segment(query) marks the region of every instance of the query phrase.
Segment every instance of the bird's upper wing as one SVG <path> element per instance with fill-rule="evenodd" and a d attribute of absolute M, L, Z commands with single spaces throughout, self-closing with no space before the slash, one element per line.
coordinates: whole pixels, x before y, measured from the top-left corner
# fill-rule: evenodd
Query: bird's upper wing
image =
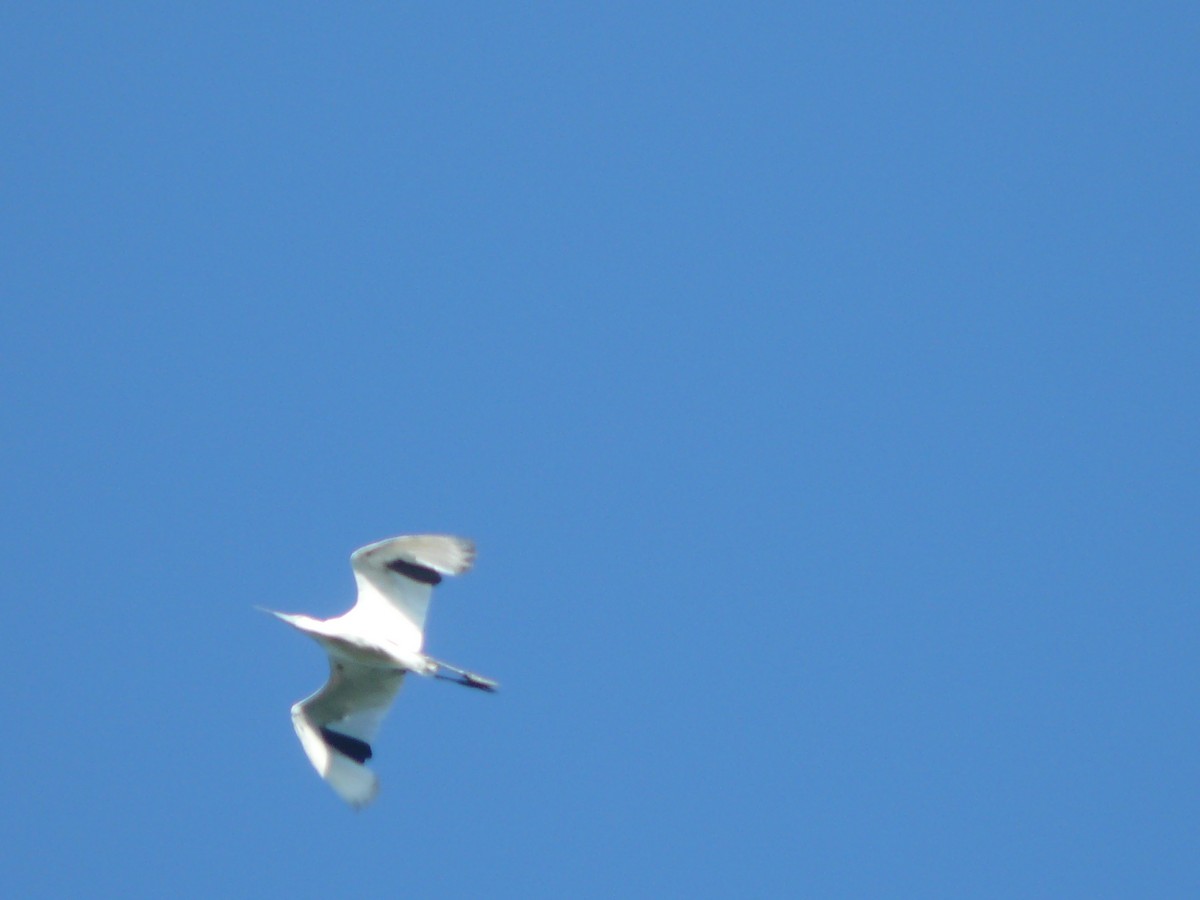
<path fill-rule="evenodd" d="M 464 538 L 447 535 L 412 535 L 392 538 L 362 547 L 352 554 L 351 562 L 358 588 L 357 603 L 349 614 L 356 619 L 369 619 L 374 627 L 384 629 L 394 643 L 417 652 L 422 648 L 424 626 L 433 587 L 440 582 L 443 575 L 459 575 L 471 567 L 475 554 L 474 542 Z"/>
<path fill-rule="evenodd" d="M 330 658 L 330 679 L 320 690 L 292 707 L 293 724 L 304 750 L 317 771 L 345 801 L 359 809 L 373 800 L 378 791 L 377 776 L 363 765 L 373 755 L 370 744 L 400 687 L 405 674 L 403 670 L 367 667 L 343 660 Z"/>

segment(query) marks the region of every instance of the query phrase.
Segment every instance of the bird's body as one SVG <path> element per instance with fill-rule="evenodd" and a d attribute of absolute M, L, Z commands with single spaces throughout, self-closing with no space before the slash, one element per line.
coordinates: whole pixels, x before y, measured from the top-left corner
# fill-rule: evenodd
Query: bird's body
<path fill-rule="evenodd" d="M 344 616 L 323 620 L 303 615 L 272 612 L 275 616 L 310 636 L 325 648 L 330 657 L 349 663 L 371 668 L 400 669 L 424 673 L 427 657 L 389 638 L 386 633 L 362 634 L 355 629 L 353 621 L 347 623 Z"/>
<path fill-rule="evenodd" d="M 269 612 L 315 639 L 326 650 L 330 661 L 330 678 L 322 689 L 292 707 L 293 724 L 304 750 L 318 772 L 345 801 L 361 809 L 378 793 L 377 776 L 363 765 L 373 755 L 370 743 L 408 672 L 441 678 L 494 692 L 497 683 L 422 654 L 425 620 L 433 587 L 446 575 L 462 574 L 472 566 L 475 548 L 469 540 L 447 535 L 410 535 L 390 539 L 365 546 L 352 554 L 351 561 L 359 591 L 356 605 L 339 617 L 323 620 L 300 614 Z"/>

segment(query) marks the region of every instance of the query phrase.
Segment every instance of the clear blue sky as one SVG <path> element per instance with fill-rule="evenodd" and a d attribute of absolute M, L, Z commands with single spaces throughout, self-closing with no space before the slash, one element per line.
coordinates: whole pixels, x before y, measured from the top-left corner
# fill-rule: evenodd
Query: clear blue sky
<path fill-rule="evenodd" d="M 1197 7 L 1184 3 L 863 4 L 7 4 L 1 16 L 0 463 L 7 761 L 0 779 L 0 893 L 13 897 L 1198 897 L 1198 363 L 1200 347 Z M 442 589 L 430 617 L 428 651 L 501 680 L 497 697 L 411 679 L 376 742 L 381 799 L 355 815 L 314 775 L 293 734 L 287 708 L 325 679 L 321 650 L 252 606 L 333 615 L 354 599 L 347 555 L 364 542 L 425 529 L 469 534 L 481 548 L 476 570 Z"/>

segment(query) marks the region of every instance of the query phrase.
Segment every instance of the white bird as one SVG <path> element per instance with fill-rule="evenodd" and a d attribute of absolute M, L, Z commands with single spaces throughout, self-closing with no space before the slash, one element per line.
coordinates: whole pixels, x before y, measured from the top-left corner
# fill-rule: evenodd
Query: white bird
<path fill-rule="evenodd" d="M 324 647 L 330 660 L 330 679 L 320 690 L 291 707 L 292 721 L 302 746 L 316 770 L 346 802 L 359 809 L 371 802 L 378 793 L 378 778 L 364 763 L 373 756 L 370 744 L 408 672 L 450 680 L 486 691 L 496 691 L 498 683 L 423 655 L 424 626 L 433 589 L 445 575 L 458 575 L 470 569 L 476 552 L 472 541 L 450 535 L 412 535 L 396 537 L 365 546 L 350 555 L 358 590 L 356 605 L 340 616 L 326 620 L 266 610 L 314 639 Z"/>

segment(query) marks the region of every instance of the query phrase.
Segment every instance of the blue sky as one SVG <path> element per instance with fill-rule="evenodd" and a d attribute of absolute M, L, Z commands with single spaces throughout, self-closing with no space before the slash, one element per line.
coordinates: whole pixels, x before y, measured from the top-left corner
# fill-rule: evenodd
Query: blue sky
<path fill-rule="evenodd" d="M 0 391 L 9 763 L 0 779 L 0 888 L 6 896 L 875 897 L 1180 897 L 1197 895 L 1197 349 L 1197 11 L 1186 4 L 252 4 L 9 4 L 1 14 Z M 479 564 L 434 598 L 427 650 L 502 681 L 497 697 L 410 678 L 376 745 L 383 794 L 369 811 L 351 813 L 313 773 L 292 732 L 287 708 L 325 678 L 321 651 L 252 606 L 334 615 L 354 599 L 348 553 L 383 536 L 429 529 L 474 536 Z"/>

